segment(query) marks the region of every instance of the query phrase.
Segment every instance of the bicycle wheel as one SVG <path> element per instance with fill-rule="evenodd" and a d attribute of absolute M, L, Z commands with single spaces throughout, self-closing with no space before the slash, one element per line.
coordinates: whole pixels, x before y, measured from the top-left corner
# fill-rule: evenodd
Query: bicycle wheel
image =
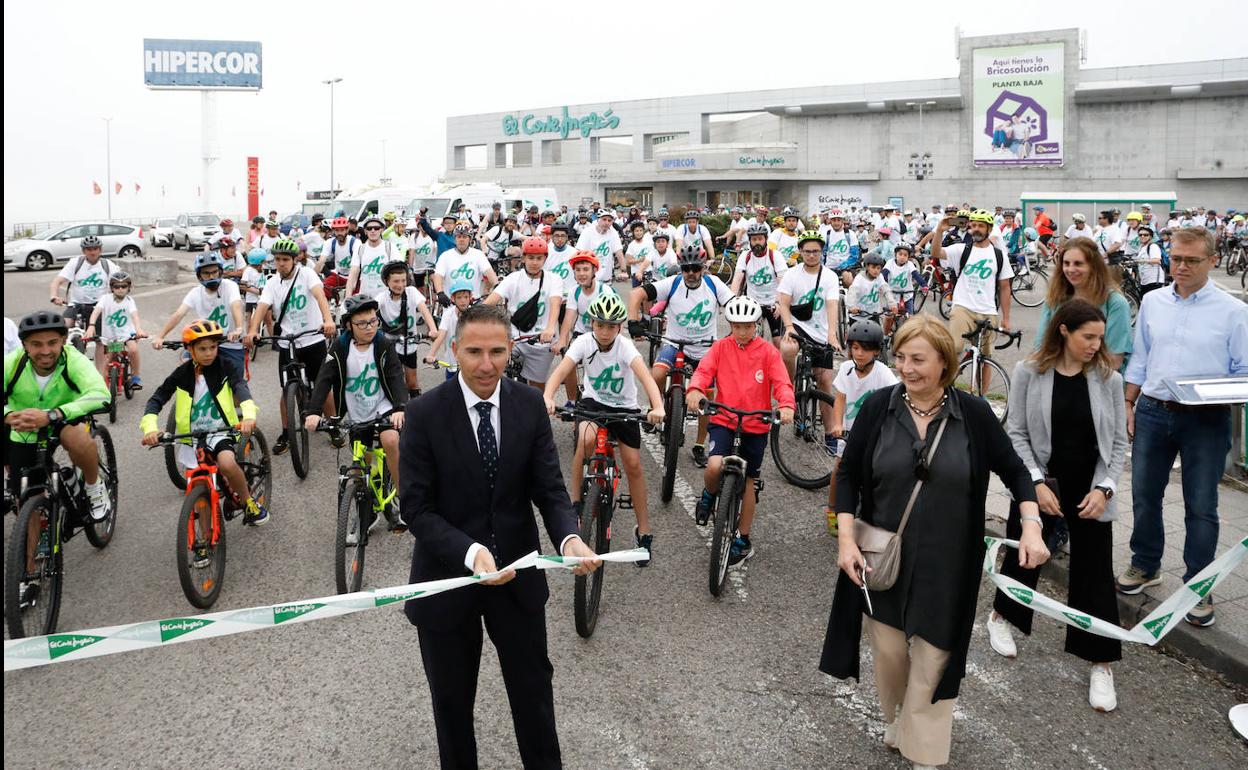
<path fill-rule="evenodd" d="M 1004 368 L 993 359 L 980 358 L 981 374 L 986 371 L 988 383 L 984 382 L 982 376 L 974 379 L 973 360 L 967 359 L 959 366 L 954 385 L 959 389 L 987 400 L 994 413 L 1002 424 L 1006 422 L 1008 411 L 1008 399 L 1010 384 L 1009 378 Z"/>
<path fill-rule="evenodd" d="M 653 339 L 649 341 L 648 350 L 648 367 L 653 368 L 656 357 L 661 347 L 661 342 Z M 662 316 L 650 319 L 648 331 L 652 334 L 658 335 L 662 334 L 663 328 Z"/>
<path fill-rule="evenodd" d="M 352 593 L 360 590 L 364 569 L 368 527 L 371 523 L 368 516 L 371 511 L 371 493 L 359 475 L 351 477 L 340 489 L 339 496 L 334 560 L 336 589 L 339 594 Z"/>
<path fill-rule="evenodd" d="M 941 315 L 945 320 L 949 320 L 951 315 L 953 298 L 952 289 L 948 289 L 941 294 L 938 308 Z"/>
<path fill-rule="evenodd" d="M 777 424 L 773 426 L 770 439 L 771 455 L 779 471 L 789 483 L 804 489 L 817 489 L 828 485 L 835 462 L 835 457 L 827 448 L 821 407 L 825 405 L 830 409 L 834 402 L 833 398 L 822 391 L 811 389 L 797 394 L 794 423 L 788 426 Z"/>
<path fill-rule="evenodd" d="M 735 474 L 725 473 L 721 478 L 717 509 L 715 513 L 708 576 L 710 593 L 716 597 L 720 596 L 727 573 L 729 553 L 735 534 L 734 530 L 737 513 L 741 504 L 741 478 Z"/>
<path fill-rule="evenodd" d="M 285 387 L 283 396 L 286 405 L 287 423 L 285 429 L 293 468 L 298 478 L 303 479 L 307 477 L 310 463 L 308 440 L 308 433 L 302 422 L 302 404 L 303 400 L 300 384 L 291 380 Z"/>
<path fill-rule="evenodd" d="M 1013 300 L 1023 307 L 1033 308 L 1039 306 L 1044 302 L 1047 295 L 1049 280 L 1047 273 L 1043 268 L 1037 267 L 1030 269 L 1028 273 L 1021 275 L 1016 275 L 1009 281 Z"/>
<path fill-rule="evenodd" d="M 261 431 L 257 428 L 237 453 L 237 459 L 247 481 L 249 494 L 257 503 L 267 507 L 270 503 L 272 486 L 271 457 L 267 440 Z"/>
<path fill-rule="evenodd" d="M 666 422 L 663 435 L 664 449 L 664 473 L 661 486 L 661 500 L 665 503 L 669 503 L 673 495 L 680 448 L 684 441 L 685 405 L 682 387 L 670 388 L 665 398 Z"/>
<path fill-rule="evenodd" d="M 122 375 L 122 384 L 124 395 L 127 400 L 133 400 L 134 390 L 132 384 L 132 372 L 128 364 L 123 370 Z"/>
<path fill-rule="evenodd" d="M 210 608 L 215 603 L 223 583 L 226 559 L 226 532 L 223 521 L 219 521 L 218 539 L 215 544 L 211 542 L 213 521 L 219 515 L 213 508 L 211 494 L 206 481 L 199 481 L 189 490 L 184 500 L 175 537 L 175 554 L 179 579 L 185 596 L 192 605 L 200 609 Z"/>
<path fill-rule="evenodd" d="M 57 535 L 54 531 L 55 512 L 53 504 L 43 494 L 29 498 L 22 506 L 9 538 L 5 575 L 4 613 L 11 638 L 45 635 L 55 632 L 61 597 L 63 573 L 63 554 L 59 544 L 48 548 L 46 554 L 41 555 L 36 552 L 33 571 L 26 571 L 28 535 L 33 520 L 38 533 L 47 532 L 51 544 Z M 25 591 L 21 590 L 24 583 L 28 584 Z"/>
<path fill-rule="evenodd" d="M 115 423 L 117 414 L 117 399 L 119 388 L 119 377 L 117 368 L 110 367 L 107 369 L 108 377 L 107 385 L 109 394 L 109 399 L 108 418 L 110 423 Z"/>
<path fill-rule="evenodd" d="M 1243 256 L 1242 251 L 1236 250 L 1227 257 L 1226 262 L 1226 271 L 1229 276 L 1233 277 L 1240 269 L 1240 262 Z"/>
<path fill-rule="evenodd" d="M 913 314 L 918 315 L 922 310 L 926 302 L 927 297 L 930 292 L 926 290 L 916 290 L 913 300 Z"/>
<path fill-rule="evenodd" d="M 99 459 L 99 473 L 108 493 L 110 502 L 110 511 L 107 517 L 100 521 L 91 520 L 88 515 L 84 530 L 89 543 L 98 549 L 106 547 L 111 541 L 115 528 L 118 512 L 118 495 L 119 485 L 115 449 L 111 436 L 106 427 L 93 424 L 90 428 L 92 436 L 95 442 Z"/>
<path fill-rule="evenodd" d="M 595 553 L 604 553 L 610 550 L 609 528 L 611 507 L 610 492 L 586 479 L 583 500 L 589 509 L 581 515 L 579 535 L 585 543 L 592 543 Z M 577 634 L 584 638 L 592 636 L 597 622 L 605 573 L 602 566 L 588 575 L 576 576 L 574 580 L 574 615 Z"/>
<path fill-rule="evenodd" d="M 184 491 L 186 486 L 185 468 L 178 462 L 176 448 L 173 444 L 163 447 L 165 464 L 168 477 L 178 491 Z M 171 434 L 176 434 L 176 422 L 174 412 L 174 407 L 170 404 L 164 432 Z"/>

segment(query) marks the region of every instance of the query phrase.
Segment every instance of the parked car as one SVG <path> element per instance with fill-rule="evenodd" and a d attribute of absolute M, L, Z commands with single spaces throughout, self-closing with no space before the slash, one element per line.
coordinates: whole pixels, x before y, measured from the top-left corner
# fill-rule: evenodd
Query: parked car
<path fill-rule="evenodd" d="M 206 212 L 184 213 L 177 218 L 173 228 L 171 245 L 174 250 L 184 247 L 188 249 L 203 249 L 220 231 L 220 217 L 212 213 Z"/>
<path fill-rule="evenodd" d="M 151 246 L 171 246 L 172 242 L 173 230 L 176 223 L 176 218 L 163 218 L 157 220 L 155 224 L 151 229 L 149 235 L 149 241 Z"/>
<path fill-rule="evenodd" d="M 82 254 L 81 240 L 91 234 L 100 238 L 102 246 L 102 255 L 106 257 L 135 258 L 144 257 L 146 244 L 141 226 L 97 222 L 50 228 L 26 238 L 19 239 L 6 243 L 4 249 L 4 265 L 16 265 L 19 269 L 40 270 L 64 263 Z"/>
<path fill-rule="evenodd" d="M 292 214 L 280 220 L 279 232 L 284 236 L 288 236 L 294 227 L 298 227 L 306 234 L 311 226 L 311 220 L 309 216 L 302 214 Z"/>

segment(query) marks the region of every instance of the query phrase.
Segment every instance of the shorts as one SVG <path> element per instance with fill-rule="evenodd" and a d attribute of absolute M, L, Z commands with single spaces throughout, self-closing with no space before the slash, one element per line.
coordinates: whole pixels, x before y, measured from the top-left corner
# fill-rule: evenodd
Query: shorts
<path fill-rule="evenodd" d="M 772 338 L 776 339 L 782 336 L 784 331 L 783 323 L 775 306 L 762 306 L 762 316 L 766 323 Z"/>
<path fill-rule="evenodd" d="M 545 382 L 550 374 L 553 358 L 549 345 L 533 345 L 526 343 L 518 343 L 516 346 L 523 361 L 521 376 L 526 380 L 532 382 Z"/>
<path fill-rule="evenodd" d="M 214 457 L 224 451 L 236 452 L 236 445 L 232 433 L 226 432 L 215 433 L 201 440 L 203 445 Z M 188 444 L 178 443 L 175 448 L 177 462 L 185 468 L 192 468 L 198 465 L 198 460 L 194 444 Z"/>
<path fill-rule="evenodd" d="M 760 478 L 761 468 L 768 439 L 768 433 L 752 433 L 742 432 L 741 439 L 740 455 L 746 462 L 748 476 L 755 479 Z M 708 427 L 708 456 L 727 456 L 732 450 L 734 431 L 724 426 L 712 423 Z"/>
<path fill-rule="evenodd" d="M 670 371 L 675 367 L 675 363 L 677 350 L 677 346 L 665 344 L 660 349 L 655 359 L 655 366 L 661 365 Z M 686 351 L 685 356 L 685 362 L 691 373 L 696 371 L 700 358 L 695 358 Z"/>
<path fill-rule="evenodd" d="M 641 428 L 638 422 L 632 421 L 612 422 L 606 426 L 610 437 L 621 445 L 634 449 L 639 449 L 641 442 Z M 577 406 L 590 411 L 620 413 L 634 411 L 605 405 L 593 399 L 583 398 L 577 402 Z"/>
<path fill-rule="evenodd" d="M 412 286 L 419 289 L 423 289 L 426 283 L 427 272 L 417 271 L 409 274 Z"/>
<path fill-rule="evenodd" d="M 966 346 L 972 345 L 974 341 L 964 339 L 963 335 L 972 331 L 979 320 L 990 320 L 994 326 L 998 325 L 998 316 L 994 314 L 987 314 L 977 313 L 961 306 L 954 306 L 950 315 L 949 326 L 949 331 L 955 342 L 955 346 L 959 344 Z M 992 343 L 996 333 L 988 329 L 984 334 L 981 355 L 987 358 L 992 357 Z"/>
<path fill-rule="evenodd" d="M 295 348 L 294 356 L 304 365 L 309 384 L 315 383 L 320 370 L 327 357 L 327 342 L 319 341 L 314 344 L 299 348 Z M 291 352 L 289 347 L 281 347 L 279 351 L 278 367 L 281 386 L 285 386 L 285 376 L 282 372 L 291 361 Z"/>
<path fill-rule="evenodd" d="M 75 319 L 81 319 L 82 325 L 85 326 L 96 306 L 95 304 L 87 304 L 73 303 L 68 305 L 62 316 L 70 326 Z M 97 318 L 95 324 L 91 327 L 91 331 L 94 336 L 100 336 L 102 329 L 102 316 Z"/>
<path fill-rule="evenodd" d="M 398 359 L 403 366 L 408 369 L 414 369 L 418 368 L 421 362 L 419 352 L 414 352 L 412 353 L 403 354 L 401 353 L 397 354 Z"/>
<path fill-rule="evenodd" d="M 347 278 L 334 271 L 329 271 L 323 280 L 323 287 L 326 293 L 336 291 L 345 287 L 347 283 Z"/>
<path fill-rule="evenodd" d="M 813 352 L 811 355 L 811 361 L 814 368 L 831 370 L 835 368 L 835 351 L 829 347 L 825 352 Z M 828 343 L 820 343 L 799 326 L 795 325 L 793 328 L 796 335 L 808 342 L 825 345 Z"/>
<path fill-rule="evenodd" d="M 245 348 L 229 348 L 222 346 L 218 346 L 218 355 L 228 361 L 241 373 L 246 372 L 246 362 L 247 352 Z"/>

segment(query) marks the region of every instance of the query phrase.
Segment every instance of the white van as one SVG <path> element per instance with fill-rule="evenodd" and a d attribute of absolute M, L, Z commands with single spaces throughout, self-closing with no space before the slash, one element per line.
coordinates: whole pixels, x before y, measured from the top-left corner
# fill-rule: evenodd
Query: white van
<path fill-rule="evenodd" d="M 463 184 L 430 191 L 424 195 L 412 198 L 405 207 L 406 217 L 417 217 L 421 209 L 427 209 L 428 218 L 435 223 L 449 213 L 458 212 L 461 205 L 467 206 L 477 216 L 488 215 L 494 203 L 501 203 L 505 211 L 512 211 L 518 203 L 524 208 L 534 204 L 541 210 L 551 209 L 558 211 L 558 200 L 554 188 L 520 188 L 508 189 L 492 184 Z"/>
<path fill-rule="evenodd" d="M 401 216 L 405 208 L 413 199 L 425 193 L 427 188 L 411 187 L 382 187 L 378 186 L 345 191 L 334 200 L 326 213 L 327 218 L 339 215 L 362 220 L 369 213 L 380 215 L 392 210 Z"/>

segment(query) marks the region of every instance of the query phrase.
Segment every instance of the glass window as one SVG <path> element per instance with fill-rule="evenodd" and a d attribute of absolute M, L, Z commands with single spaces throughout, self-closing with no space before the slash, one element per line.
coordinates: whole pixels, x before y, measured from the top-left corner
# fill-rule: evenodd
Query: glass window
<path fill-rule="evenodd" d="M 158 220 L 155 226 L 163 228 L 169 228 L 175 226 L 176 220 L 172 218 L 163 218 Z"/>
<path fill-rule="evenodd" d="M 216 225 L 220 222 L 219 218 L 211 214 L 203 214 L 190 216 L 188 224 L 191 226 L 209 226 Z"/>
<path fill-rule="evenodd" d="M 55 237 L 65 239 L 82 238 L 92 234 L 95 230 L 95 226 L 91 225 L 83 225 L 72 227 L 62 231 Z"/>
<path fill-rule="evenodd" d="M 133 228 L 127 226 L 115 225 L 102 225 L 100 234 L 104 236 L 111 236 L 128 235 L 133 232 Z"/>
<path fill-rule="evenodd" d="M 449 200 L 445 198 L 415 198 L 407 206 L 405 210 L 410 216 L 416 216 L 421 209 L 427 209 L 427 217 L 436 224 L 446 213 L 448 208 Z"/>

